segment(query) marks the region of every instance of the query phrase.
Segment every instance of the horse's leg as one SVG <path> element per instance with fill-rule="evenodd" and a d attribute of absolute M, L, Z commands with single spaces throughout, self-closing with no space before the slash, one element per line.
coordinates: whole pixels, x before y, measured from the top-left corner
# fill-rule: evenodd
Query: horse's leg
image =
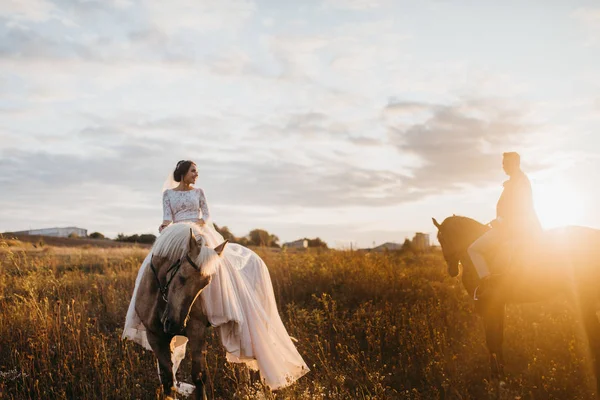
<path fill-rule="evenodd" d="M 190 318 L 190 319 L 186 327 L 186 333 L 189 339 L 190 348 L 192 357 L 192 379 L 195 386 L 196 399 L 201 400 L 206 400 L 207 398 L 205 385 L 207 380 L 206 365 L 206 349 L 207 345 L 206 336 L 208 328 L 207 322 L 205 318 Z"/>
<path fill-rule="evenodd" d="M 148 341 L 158 361 L 159 369 L 159 378 L 163 388 L 165 396 L 169 397 L 172 396 L 174 379 L 172 369 L 173 366 L 171 356 L 170 344 L 172 337 L 167 335 L 156 335 L 149 331 L 147 333 Z"/>
<path fill-rule="evenodd" d="M 483 314 L 487 348 L 488 348 L 492 382 L 494 386 L 495 394 L 494 398 L 499 400 L 504 371 L 503 348 L 504 328 L 505 304 L 495 304 L 487 307 Z"/>
<path fill-rule="evenodd" d="M 489 353 L 489 358 L 491 370 L 492 378 L 497 379 L 501 378 L 504 372 L 503 369 L 504 365 L 503 352 L 504 326 L 505 312 L 505 304 L 490 306 L 483 314 L 484 323 L 486 338 L 486 342 Z"/>
<path fill-rule="evenodd" d="M 590 296 L 585 298 L 580 298 L 581 315 L 589 344 L 596 381 L 596 395 L 600 400 L 600 324 L 596 312 L 594 296 Z"/>

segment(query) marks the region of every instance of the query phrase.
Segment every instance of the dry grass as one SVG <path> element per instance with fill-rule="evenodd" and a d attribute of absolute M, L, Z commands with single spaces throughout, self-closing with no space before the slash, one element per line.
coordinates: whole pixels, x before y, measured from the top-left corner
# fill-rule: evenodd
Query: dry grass
<path fill-rule="evenodd" d="M 488 364 L 480 320 L 473 315 L 471 303 L 456 280 L 445 276 L 442 258 L 436 254 L 416 256 L 331 251 L 294 253 L 259 251 L 270 269 L 281 314 L 290 334 L 299 339 L 298 349 L 313 370 L 295 385 L 279 392 L 277 399 L 488 399 L 495 389 L 488 381 Z M 156 398 L 160 393 L 153 354 L 133 343 L 120 340 L 121 330 L 138 268 L 148 250 L 137 248 L 24 248 L 0 242 L 0 399 L 139 399 Z M 511 399 L 589 399 L 591 395 L 582 342 L 575 319 L 564 301 L 557 300 L 549 303 L 509 307 L 506 334 L 507 379 L 500 398 Z M 210 380 L 209 394 L 214 398 L 275 398 L 259 386 L 249 384 L 242 369 L 227 365 L 215 335 L 211 333 L 208 357 Z M 190 363 L 188 358 L 182 366 L 180 378 L 189 382 Z"/>

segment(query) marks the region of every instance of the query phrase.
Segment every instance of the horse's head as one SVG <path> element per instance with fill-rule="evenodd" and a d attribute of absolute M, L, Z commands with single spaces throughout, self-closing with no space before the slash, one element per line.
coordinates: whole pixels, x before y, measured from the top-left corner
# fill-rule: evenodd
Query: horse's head
<path fill-rule="evenodd" d="M 441 224 L 434 218 L 431 219 L 438 230 L 437 238 L 442 250 L 443 255 L 447 265 L 447 270 L 450 276 L 453 277 L 457 276 L 459 272 L 458 264 L 460 259 L 459 257 L 460 249 L 457 249 L 455 243 L 450 236 L 448 237 L 447 229 L 444 228 L 445 221 Z"/>
<path fill-rule="evenodd" d="M 163 297 L 167 304 L 161 320 L 165 333 L 177 334 L 185 328 L 191 309 L 202 290 L 210 283 L 212 274 L 225 247 L 227 240 L 214 249 L 204 246 L 204 240 L 200 238 L 200 244 L 190 228 L 188 250 L 187 254 L 176 262 L 162 258 L 157 258 L 161 265 L 156 265 L 157 270 L 166 272 L 160 274 L 164 277 L 165 283 Z"/>
<path fill-rule="evenodd" d="M 458 276 L 459 271 L 459 264 L 460 260 L 467 256 L 466 253 L 469 246 L 485 229 L 485 226 L 474 220 L 460 216 L 452 216 L 445 219 L 441 224 L 434 218 L 431 219 L 438 230 L 437 238 L 442 250 L 443 255 L 447 265 L 448 274 L 452 277 Z"/>

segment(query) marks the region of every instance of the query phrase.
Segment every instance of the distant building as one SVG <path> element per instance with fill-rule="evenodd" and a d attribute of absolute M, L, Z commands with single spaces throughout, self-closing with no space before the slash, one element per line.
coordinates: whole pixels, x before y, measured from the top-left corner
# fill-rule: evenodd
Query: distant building
<path fill-rule="evenodd" d="M 379 252 L 388 251 L 401 250 L 402 248 L 402 244 L 395 243 L 391 242 L 387 242 L 383 244 L 376 247 L 372 249 L 372 251 Z"/>
<path fill-rule="evenodd" d="M 418 232 L 417 232 L 412 240 L 412 245 L 414 250 L 423 251 L 427 250 L 431 247 L 429 234 Z"/>
<path fill-rule="evenodd" d="M 80 228 L 76 227 L 66 227 L 62 228 L 54 227 L 56 228 L 51 228 L 28 230 L 26 231 L 10 232 L 16 235 L 35 235 L 57 237 L 68 237 L 74 234 L 80 237 L 87 237 L 87 229 Z"/>
<path fill-rule="evenodd" d="M 283 244 L 282 247 L 295 248 L 308 248 L 308 240 L 306 239 L 300 239 L 292 242 L 288 242 Z"/>

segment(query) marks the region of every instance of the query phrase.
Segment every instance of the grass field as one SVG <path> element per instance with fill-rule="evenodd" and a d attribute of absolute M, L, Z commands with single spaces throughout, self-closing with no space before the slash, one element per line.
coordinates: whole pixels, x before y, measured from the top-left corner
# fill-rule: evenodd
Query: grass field
<path fill-rule="evenodd" d="M 445 267 L 440 254 L 408 255 L 343 251 L 274 252 L 257 249 L 269 267 L 281 315 L 290 334 L 299 340 L 297 346 L 312 370 L 295 385 L 276 394 L 278 399 L 493 399 L 494 385 L 489 383 L 488 363 L 481 324 L 459 282 L 445 274 Z M 136 344 L 119 340 L 137 271 L 148 249 L 132 247 L 109 248 L 30 246 L 0 239 L 0 399 L 145 399 L 160 398 L 154 355 Z M 551 302 L 508 307 L 506 326 L 506 382 L 499 395 L 504 399 L 590 399 L 593 380 L 588 373 L 585 348 L 576 319 L 565 301 L 559 298 Z M 243 368 L 228 366 L 215 334 L 211 332 L 208 359 L 210 380 L 208 392 L 212 398 L 228 399 L 276 398 L 256 383 L 250 384 Z M 188 357 L 180 368 L 180 379 L 189 382 L 190 361 Z"/>

